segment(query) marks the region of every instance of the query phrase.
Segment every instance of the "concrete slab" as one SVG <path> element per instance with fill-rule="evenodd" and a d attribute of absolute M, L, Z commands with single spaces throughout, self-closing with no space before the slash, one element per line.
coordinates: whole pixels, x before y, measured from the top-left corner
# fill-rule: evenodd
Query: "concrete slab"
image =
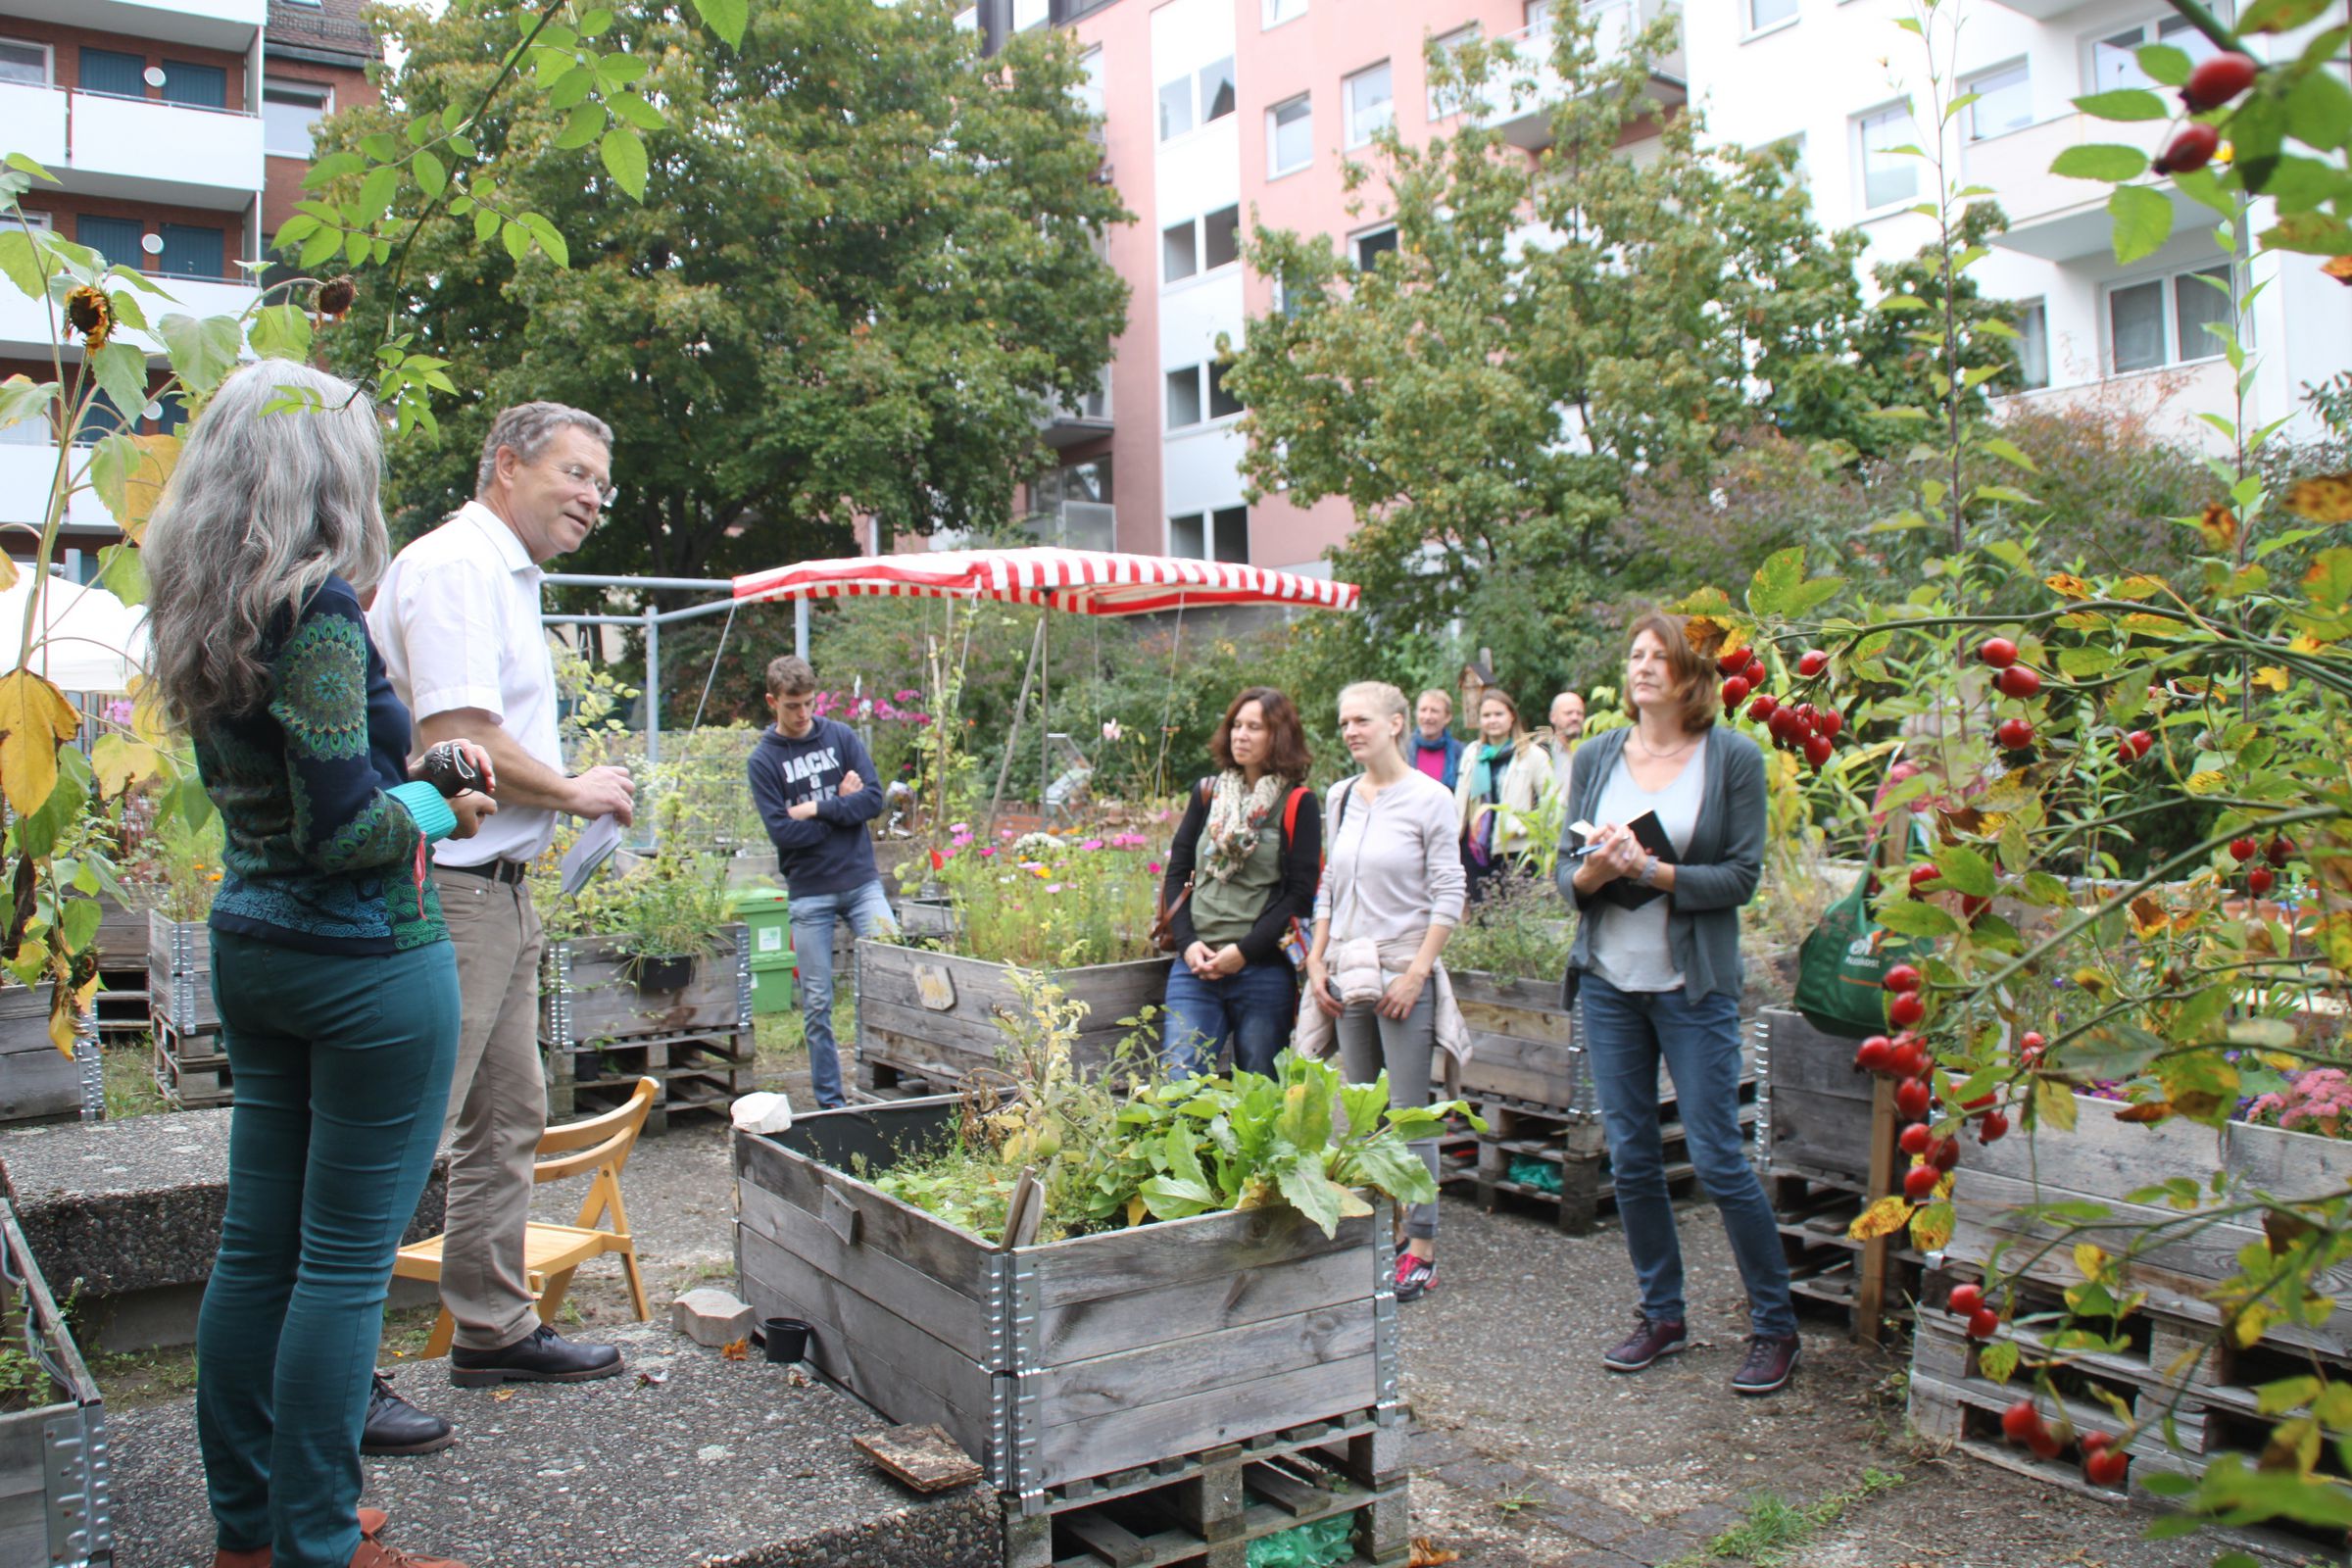
<path fill-rule="evenodd" d="M 388 1543 L 464 1560 L 472 1568 L 997 1568 L 1003 1556 L 995 1494 L 979 1487 L 925 1498 L 886 1478 L 852 1447 L 852 1439 L 889 1424 L 852 1396 L 756 1357 L 731 1362 L 660 1325 L 629 1325 L 584 1336 L 621 1347 L 630 1369 L 612 1380 L 572 1387 L 514 1385 L 507 1392 L 449 1387 L 443 1361 L 404 1363 L 396 1386 L 403 1395 L 457 1424 L 459 1443 L 435 1456 L 367 1461 L 367 1501 L 391 1513 Z M 207 1568 L 214 1546 L 190 1400 L 111 1412 L 119 1562 L 125 1568 Z"/>
<path fill-rule="evenodd" d="M 36 1258 L 60 1298 L 73 1293 L 75 1280 L 85 1299 L 205 1282 L 217 1252 L 227 1193 L 229 1108 L 112 1121 L 13 1129 L 0 1134 L 0 1172 Z M 439 1156 L 409 1232 L 410 1240 L 441 1229 L 447 1160 Z"/>

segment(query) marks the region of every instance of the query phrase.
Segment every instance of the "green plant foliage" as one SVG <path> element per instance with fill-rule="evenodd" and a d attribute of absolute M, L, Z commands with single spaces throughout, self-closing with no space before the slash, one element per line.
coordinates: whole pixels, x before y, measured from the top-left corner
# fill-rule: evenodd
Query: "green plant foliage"
<path fill-rule="evenodd" d="M 1123 322 L 1126 286 L 1096 253 L 1096 235 L 1124 217 L 1076 96 L 1076 43 L 1060 28 L 1024 33 L 987 61 L 940 5 L 874 6 L 869 0 L 735 0 L 739 40 L 714 48 L 672 7 L 613 7 L 593 37 L 568 8 L 529 51 L 535 92 L 509 95 L 468 123 L 471 153 L 450 164 L 449 197 L 387 269 L 361 276 L 360 301 L 326 344 L 336 365 L 361 369 L 389 321 L 465 384 L 433 401 L 441 424 L 400 442 L 391 499 L 411 526 L 441 516 L 471 492 L 480 440 L 498 407 L 535 397 L 590 408 L 616 430 L 612 471 L 621 495 L 570 568 L 697 576 L 852 551 L 852 519 L 871 519 L 883 537 L 1004 520 L 1016 480 L 1032 467 L 1040 402 L 1090 387 Z M 510 6 L 475 2 L 393 13 L 387 107 L 354 107 L 320 127 L 324 169 L 475 102 L 516 27 Z M 475 194 L 475 162 L 495 155 L 504 170 L 495 190 Z"/>
<path fill-rule="evenodd" d="M 1564 972 L 1574 934 L 1558 893 L 1548 878 L 1505 879 L 1471 908 L 1448 940 L 1445 955 L 1447 967 L 1458 972 L 1482 972 L 1506 985 L 1519 980 L 1557 980 Z"/>

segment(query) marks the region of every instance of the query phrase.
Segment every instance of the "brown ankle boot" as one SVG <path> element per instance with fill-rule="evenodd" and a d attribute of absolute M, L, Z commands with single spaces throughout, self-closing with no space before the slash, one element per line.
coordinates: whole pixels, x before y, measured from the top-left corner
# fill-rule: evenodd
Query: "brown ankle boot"
<path fill-rule="evenodd" d="M 357 1515 L 360 1532 L 364 1538 L 375 1538 L 382 1534 L 388 1521 L 388 1516 L 384 1510 L 364 1506 L 357 1509 Z"/>
<path fill-rule="evenodd" d="M 453 1560 L 421 1555 L 391 1546 L 375 1539 L 364 1537 L 350 1563 L 350 1568 L 466 1568 L 466 1564 Z"/>
<path fill-rule="evenodd" d="M 273 1550 L 269 1545 L 249 1550 L 232 1550 L 217 1547 L 214 1568 L 272 1568 Z"/>

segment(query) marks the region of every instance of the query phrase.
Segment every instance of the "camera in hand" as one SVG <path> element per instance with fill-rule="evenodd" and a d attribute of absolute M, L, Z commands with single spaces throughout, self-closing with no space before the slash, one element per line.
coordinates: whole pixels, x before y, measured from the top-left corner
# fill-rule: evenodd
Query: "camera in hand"
<path fill-rule="evenodd" d="M 446 799 L 469 790 L 491 793 L 483 774 L 454 741 L 433 745 L 425 754 L 420 766 L 420 776 L 432 784 Z"/>

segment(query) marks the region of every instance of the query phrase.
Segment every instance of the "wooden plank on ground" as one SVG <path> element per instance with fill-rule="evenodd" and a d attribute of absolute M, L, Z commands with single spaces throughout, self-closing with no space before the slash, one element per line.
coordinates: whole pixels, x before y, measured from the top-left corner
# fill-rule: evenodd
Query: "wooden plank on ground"
<path fill-rule="evenodd" d="M 983 1467 L 963 1451 L 937 1424 L 913 1426 L 904 1425 L 854 1438 L 852 1444 L 891 1476 L 920 1493 L 936 1493 L 970 1485 L 983 1477 Z"/>

